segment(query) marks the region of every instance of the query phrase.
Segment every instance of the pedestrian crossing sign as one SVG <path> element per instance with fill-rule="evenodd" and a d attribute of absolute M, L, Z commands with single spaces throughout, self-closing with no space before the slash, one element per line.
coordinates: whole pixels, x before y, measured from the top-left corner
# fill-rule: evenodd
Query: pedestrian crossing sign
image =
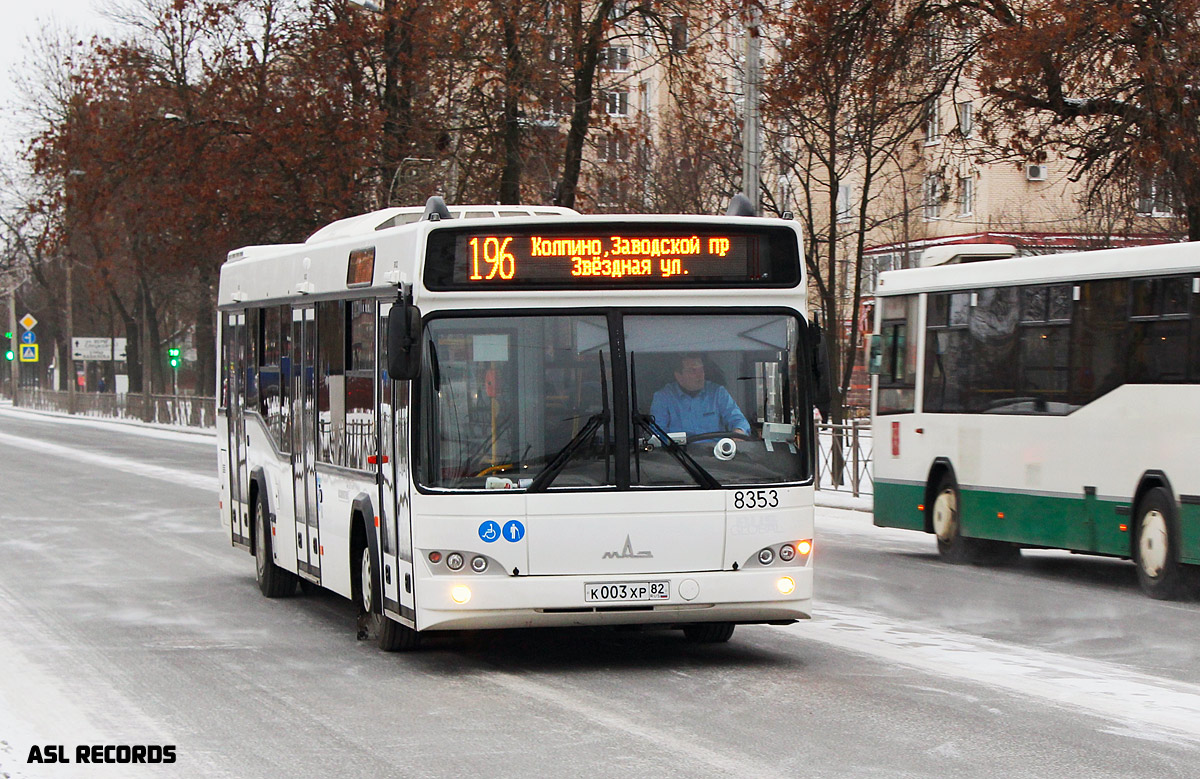
<path fill-rule="evenodd" d="M 19 344 L 19 360 L 22 362 L 39 362 L 38 351 L 38 344 Z"/>

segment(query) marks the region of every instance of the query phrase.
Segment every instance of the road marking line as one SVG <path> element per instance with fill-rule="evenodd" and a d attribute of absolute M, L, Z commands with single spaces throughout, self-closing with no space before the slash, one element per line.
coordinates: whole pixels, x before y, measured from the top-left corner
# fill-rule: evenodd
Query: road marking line
<path fill-rule="evenodd" d="M 775 628 L 800 639 L 816 641 L 946 678 L 982 684 L 1077 709 L 1128 725 L 1151 726 L 1200 742 L 1200 686 L 1139 673 L 1116 663 L 1079 658 L 958 633 L 936 630 L 890 620 L 873 613 L 835 605 L 820 605 L 814 619 L 801 625 Z"/>
<path fill-rule="evenodd" d="M 159 466 L 128 459 L 26 438 L 0 432 L 0 442 L 6 445 L 78 462 L 109 468 L 140 476 L 162 480 L 180 486 L 184 486 L 211 492 L 219 487 L 216 475 L 203 476 L 187 471 Z"/>

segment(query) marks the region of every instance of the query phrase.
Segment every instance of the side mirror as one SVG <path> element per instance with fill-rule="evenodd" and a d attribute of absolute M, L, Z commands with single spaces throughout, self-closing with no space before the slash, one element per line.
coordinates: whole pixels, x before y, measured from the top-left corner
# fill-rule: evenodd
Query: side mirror
<path fill-rule="evenodd" d="M 882 374 L 883 360 L 882 348 L 883 346 L 882 335 L 876 334 L 871 336 L 868 369 L 868 373 L 873 376 Z"/>
<path fill-rule="evenodd" d="M 420 310 L 410 303 L 398 303 L 391 309 L 388 328 L 388 375 L 394 381 L 412 380 L 419 376 L 421 365 L 422 324 Z"/>

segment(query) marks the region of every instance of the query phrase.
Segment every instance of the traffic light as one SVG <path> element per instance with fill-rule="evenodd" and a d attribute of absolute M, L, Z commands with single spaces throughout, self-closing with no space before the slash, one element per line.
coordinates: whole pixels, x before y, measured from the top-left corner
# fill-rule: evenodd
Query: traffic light
<path fill-rule="evenodd" d="M 180 349 L 176 347 L 171 347 L 168 349 L 169 363 L 172 368 L 178 368 L 180 364 Z"/>
<path fill-rule="evenodd" d="M 15 359 L 15 352 L 10 348 L 5 348 L 5 360 L 10 362 Z"/>
<path fill-rule="evenodd" d="M 11 331 L 6 331 L 5 334 L 5 339 L 10 341 L 14 338 L 14 333 Z"/>

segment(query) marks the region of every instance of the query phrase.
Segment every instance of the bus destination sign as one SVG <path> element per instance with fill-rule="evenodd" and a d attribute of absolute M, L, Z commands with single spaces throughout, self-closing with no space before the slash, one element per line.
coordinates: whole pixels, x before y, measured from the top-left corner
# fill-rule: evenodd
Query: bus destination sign
<path fill-rule="evenodd" d="M 538 288 L 568 289 L 573 288 L 699 286 L 703 287 L 794 286 L 800 280 L 795 235 L 788 229 L 679 230 L 677 226 L 626 224 L 605 225 L 585 232 L 578 226 L 542 225 L 495 230 L 454 229 L 434 232 L 430 237 L 425 273 L 426 286 L 431 289 Z"/>

